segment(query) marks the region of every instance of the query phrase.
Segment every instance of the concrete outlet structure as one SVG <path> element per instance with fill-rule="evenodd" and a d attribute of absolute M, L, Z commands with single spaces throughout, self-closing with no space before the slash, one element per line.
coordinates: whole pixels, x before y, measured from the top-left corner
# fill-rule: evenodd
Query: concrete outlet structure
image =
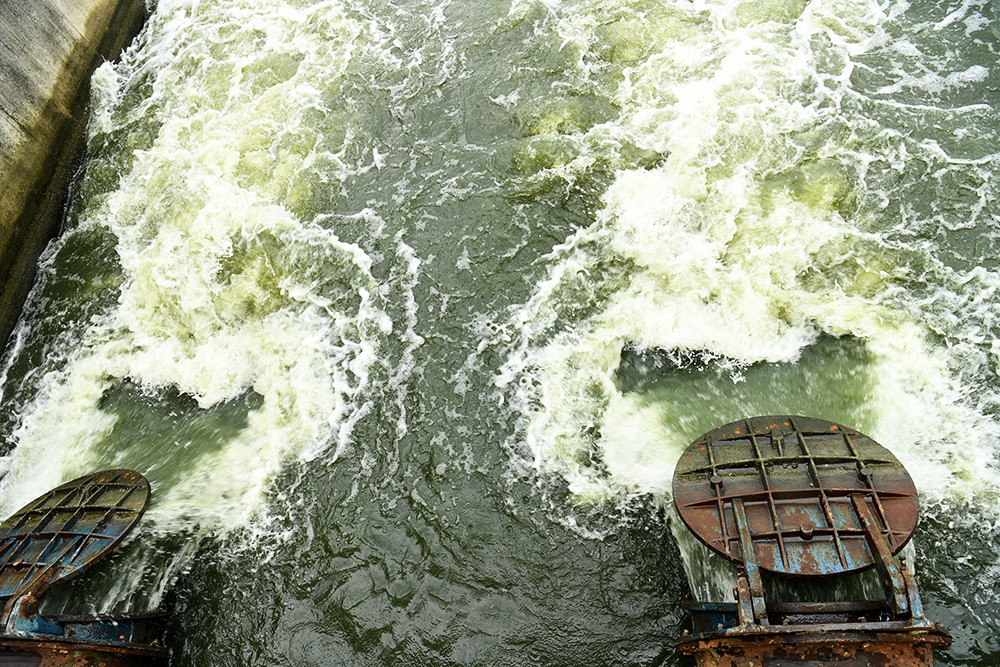
<path fill-rule="evenodd" d="M 106 59 L 115 59 L 140 30 L 147 14 L 144 0 L 15 0 L 0 3 L 0 350 L 6 344 L 35 278 L 39 256 L 59 229 L 72 176 L 83 153 L 89 105 L 89 85 L 92 72 Z"/>

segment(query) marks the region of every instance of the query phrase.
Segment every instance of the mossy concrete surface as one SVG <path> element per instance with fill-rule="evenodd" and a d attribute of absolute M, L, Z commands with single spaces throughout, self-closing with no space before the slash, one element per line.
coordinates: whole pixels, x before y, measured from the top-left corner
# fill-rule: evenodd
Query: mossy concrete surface
<path fill-rule="evenodd" d="M 62 223 L 68 189 L 84 147 L 91 74 L 106 59 L 115 59 L 139 31 L 147 13 L 144 0 L 0 0 L 0 349 L 6 342 L 15 325 L 35 276 L 39 257 Z"/>

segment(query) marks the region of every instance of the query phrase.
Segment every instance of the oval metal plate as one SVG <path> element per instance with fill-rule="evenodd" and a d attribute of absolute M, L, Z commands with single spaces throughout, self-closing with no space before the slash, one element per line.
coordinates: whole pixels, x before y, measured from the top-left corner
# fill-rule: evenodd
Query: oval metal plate
<path fill-rule="evenodd" d="M 755 555 L 761 568 L 777 573 L 808 576 L 837 574 L 866 569 L 874 564 L 862 525 L 851 503 L 851 496 L 861 496 L 869 507 L 892 553 L 898 553 L 911 537 L 919 516 L 916 488 L 904 467 L 888 450 L 858 431 L 826 420 L 796 416 L 764 416 L 732 422 L 703 435 L 684 451 L 676 466 L 673 481 L 673 500 L 683 522 L 708 548 L 733 561 L 742 562 L 738 534 L 732 506 L 735 499 L 743 500 Z"/>
<path fill-rule="evenodd" d="M 105 555 L 125 537 L 139 521 L 149 500 L 150 488 L 146 479 L 134 470 L 116 469 L 93 473 L 66 483 L 37 498 L 0 524 L 0 599 L 8 599 L 31 588 L 37 596 L 48 587 L 62 582 L 84 571 Z"/>

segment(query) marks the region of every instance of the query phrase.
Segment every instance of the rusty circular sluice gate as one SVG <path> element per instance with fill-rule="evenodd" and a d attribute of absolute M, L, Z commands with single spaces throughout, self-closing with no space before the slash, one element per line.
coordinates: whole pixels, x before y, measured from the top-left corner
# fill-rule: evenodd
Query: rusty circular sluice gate
<path fill-rule="evenodd" d="M 743 562 L 734 501 L 741 501 L 760 568 L 784 575 L 810 576 L 843 574 L 875 566 L 855 504 L 860 498 L 872 514 L 893 555 L 899 552 L 911 537 L 918 520 L 917 490 L 904 467 L 889 451 L 864 434 L 834 422 L 798 416 L 768 416 L 742 420 L 721 426 L 701 436 L 683 453 L 676 466 L 673 481 L 673 500 L 683 522 L 709 548 L 732 561 Z"/>
<path fill-rule="evenodd" d="M 86 475 L 56 487 L 29 503 L 0 524 L 0 601 L 4 602 L 30 586 L 36 598 L 49 588 L 80 574 L 102 558 L 132 530 L 142 517 L 150 496 L 150 486 L 143 476 L 130 470 L 116 469 Z"/>
<path fill-rule="evenodd" d="M 63 484 L 36 498 L 0 524 L 0 663 L 31 667 L 95 666 L 120 667 L 160 664 L 167 657 L 161 639 L 162 614 L 158 612 L 131 612 L 76 616 L 45 616 L 39 611 L 40 599 L 50 588 L 81 574 L 105 556 L 123 540 L 141 520 L 150 497 L 150 484 L 140 473 L 124 468 L 92 473 Z"/>
<path fill-rule="evenodd" d="M 764 416 L 732 422 L 704 434 L 685 450 L 674 469 L 673 499 L 680 518 L 696 537 L 713 551 L 737 564 L 735 602 L 715 601 L 689 602 L 693 627 L 677 643 L 678 652 L 695 656 L 700 667 L 722 667 L 770 664 L 795 665 L 836 664 L 923 667 L 932 665 L 932 650 L 950 646 L 948 631 L 926 618 L 915 574 L 895 557 L 911 538 L 918 520 L 917 490 L 903 466 L 888 450 L 857 430 L 826 420 L 796 416 Z M 769 603 L 766 598 L 761 571 L 779 576 L 818 577 L 842 575 L 875 567 L 886 598 L 879 600 Z"/>

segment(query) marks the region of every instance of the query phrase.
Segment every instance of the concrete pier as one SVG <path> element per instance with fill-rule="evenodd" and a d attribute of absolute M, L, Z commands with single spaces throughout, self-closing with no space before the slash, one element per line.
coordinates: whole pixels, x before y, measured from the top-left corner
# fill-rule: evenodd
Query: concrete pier
<path fill-rule="evenodd" d="M 106 59 L 116 59 L 141 28 L 147 14 L 144 0 L 8 0 L 0 2 L 0 350 L 7 342 L 35 277 L 39 256 L 61 225 L 69 184 L 83 152 L 89 100 L 89 84 L 92 73 Z"/>

